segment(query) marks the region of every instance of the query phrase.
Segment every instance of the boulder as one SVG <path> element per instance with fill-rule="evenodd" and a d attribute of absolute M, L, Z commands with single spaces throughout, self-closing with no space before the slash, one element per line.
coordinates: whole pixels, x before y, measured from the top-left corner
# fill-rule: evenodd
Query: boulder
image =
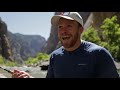
<path fill-rule="evenodd" d="M 50 61 L 43 61 L 40 66 L 41 68 L 41 70 L 48 70 L 49 62 Z"/>

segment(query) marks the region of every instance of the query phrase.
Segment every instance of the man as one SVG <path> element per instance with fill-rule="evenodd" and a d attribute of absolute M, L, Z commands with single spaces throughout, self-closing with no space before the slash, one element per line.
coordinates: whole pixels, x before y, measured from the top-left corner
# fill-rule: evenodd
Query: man
<path fill-rule="evenodd" d="M 79 13 L 75 12 L 64 12 L 66 13 L 61 13 L 61 15 L 56 15 L 52 17 L 51 21 L 52 25 L 57 25 L 58 27 L 58 35 L 59 39 L 61 42 L 62 46 L 58 49 L 52 52 L 50 60 L 50 62 L 46 78 L 117 78 L 119 77 L 116 67 L 114 63 L 114 60 L 109 52 L 104 48 L 93 43 L 87 41 L 81 40 L 81 35 L 84 29 L 83 26 L 83 20 Z M 14 71 L 13 76 L 14 77 L 22 77 L 27 76 L 28 78 L 31 77 L 30 75 L 17 70 L 18 71 Z"/>

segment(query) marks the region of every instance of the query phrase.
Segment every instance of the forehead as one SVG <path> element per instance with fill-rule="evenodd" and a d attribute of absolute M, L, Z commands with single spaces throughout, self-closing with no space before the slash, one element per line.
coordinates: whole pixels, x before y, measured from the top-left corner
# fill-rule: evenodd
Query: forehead
<path fill-rule="evenodd" d="M 67 23 L 75 23 L 77 21 L 73 20 L 70 20 L 62 18 L 60 18 L 58 24 Z"/>

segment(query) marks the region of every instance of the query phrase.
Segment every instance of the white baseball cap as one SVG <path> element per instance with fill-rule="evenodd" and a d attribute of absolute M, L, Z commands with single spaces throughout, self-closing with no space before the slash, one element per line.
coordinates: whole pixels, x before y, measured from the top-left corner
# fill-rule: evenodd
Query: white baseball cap
<path fill-rule="evenodd" d="M 57 25 L 59 21 L 60 18 L 66 18 L 64 19 L 74 20 L 81 24 L 83 28 L 83 20 L 81 16 L 78 12 L 61 12 L 61 14 L 59 15 L 54 15 L 51 19 L 51 24 L 53 25 Z"/>

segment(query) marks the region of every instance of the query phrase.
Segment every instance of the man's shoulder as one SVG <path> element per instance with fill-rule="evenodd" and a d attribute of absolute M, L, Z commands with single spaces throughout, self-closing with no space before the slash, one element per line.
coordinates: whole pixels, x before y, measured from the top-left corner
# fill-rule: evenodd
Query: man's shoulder
<path fill-rule="evenodd" d="M 91 53 L 97 55 L 108 56 L 112 57 L 111 53 L 105 48 L 101 46 L 91 42 L 85 41 L 87 43 L 87 47 L 86 50 Z"/>
<path fill-rule="evenodd" d="M 55 54 L 59 54 L 63 53 L 64 47 L 62 45 L 61 47 L 55 50 L 51 53 L 52 55 Z"/>
<path fill-rule="evenodd" d="M 101 50 L 105 51 L 107 50 L 103 47 L 95 43 L 87 41 L 84 41 L 84 43 L 85 43 L 88 50 L 93 51 L 100 51 Z"/>

